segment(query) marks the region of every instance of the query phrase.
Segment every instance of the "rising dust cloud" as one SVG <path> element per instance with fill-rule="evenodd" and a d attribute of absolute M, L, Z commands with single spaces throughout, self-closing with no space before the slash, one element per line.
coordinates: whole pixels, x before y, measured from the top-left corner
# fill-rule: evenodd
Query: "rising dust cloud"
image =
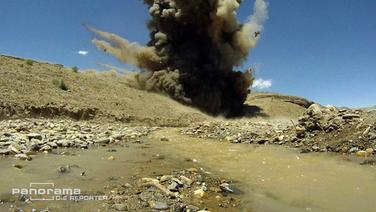
<path fill-rule="evenodd" d="M 114 56 L 125 63 L 139 67 L 143 71 L 134 76 L 139 88 L 151 91 L 164 93 L 181 102 L 195 106 L 206 112 L 215 115 L 223 114 L 227 116 L 238 115 L 242 112 L 243 104 L 249 92 L 249 89 L 253 82 L 252 70 L 240 71 L 235 71 L 234 67 L 241 65 L 247 57 L 251 49 L 255 47 L 262 31 L 264 21 L 268 18 L 267 3 L 263 0 L 255 0 L 254 13 L 247 19 L 246 23 L 240 23 L 236 17 L 236 12 L 243 0 L 143 0 L 148 6 L 151 19 L 148 24 L 150 32 L 150 40 L 146 47 L 137 43 L 129 41 L 117 35 L 89 27 L 87 28 L 101 38 L 92 41 L 97 47 Z"/>

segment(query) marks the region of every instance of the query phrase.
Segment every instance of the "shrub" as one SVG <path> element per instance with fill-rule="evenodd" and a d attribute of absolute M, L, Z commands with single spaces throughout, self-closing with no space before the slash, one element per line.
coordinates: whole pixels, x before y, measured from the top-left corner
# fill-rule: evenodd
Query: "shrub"
<path fill-rule="evenodd" d="M 52 82 L 53 84 L 62 90 L 67 91 L 69 90 L 69 86 L 62 80 L 60 80 L 54 79 Z"/>
<path fill-rule="evenodd" d="M 73 66 L 75 67 L 72 67 L 73 72 L 78 73 L 79 69 L 77 66 Z"/>
<path fill-rule="evenodd" d="M 69 86 L 62 80 L 60 82 L 59 88 L 65 91 L 68 91 L 69 90 Z"/>
<path fill-rule="evenodd" d="M 33 60 L 29 59 L 27 59 L 26 62 L 27 65 L 32 66 L 34 62 Z"/>
<path fill-rule="evenodd" d="M 53 85 L 57 86 L 58 87 L 60 83 L 60 81 L 56 79 L 53 79 L 52 81 Z"/>

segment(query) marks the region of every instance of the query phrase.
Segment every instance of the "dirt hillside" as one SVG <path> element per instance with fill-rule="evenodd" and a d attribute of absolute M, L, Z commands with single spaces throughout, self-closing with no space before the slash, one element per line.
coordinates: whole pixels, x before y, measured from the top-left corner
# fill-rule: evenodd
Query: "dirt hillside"
<path fill-rule="evenodd" d="M 105 73 L 75 71 L 62 65 L 52 64 L 8 56 L 0 56 L 0 119 L 32 117 L 45 117 L 50 118 L 67 117 L 79 120 L 95 119 L 117 121 L 129 123 L 139 123 L 164 126 L 185 126 L 193 122 L 209 120 L 213 118 L 193 108 L 181 104 L 163 95 L 142 91 L 129 87 L 125 77 L 110 71 Z M 296 120 L 312 102 L 301 98 L 269 93 L 252 93 L 247 100 L 245 119 L 261 118 L 286 118 Z"/>

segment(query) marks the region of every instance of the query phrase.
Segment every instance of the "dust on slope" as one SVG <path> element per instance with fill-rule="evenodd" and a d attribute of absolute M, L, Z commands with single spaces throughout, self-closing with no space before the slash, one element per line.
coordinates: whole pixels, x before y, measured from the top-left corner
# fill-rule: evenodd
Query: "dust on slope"
<path fill-rule="evenodd" d="M 204 121 L 212 121 L 219 118 L 211 117 L 193 108 L 181 104 L 165 96 L 158 94 L 135 89 L 128 85 L 126 76 L 110 72 L 101 73 L 95 72 L 80 72 L 76 73 L 71 69 L 58 65 L 34 61 L 32 65 L 28 64 L 26 59 L 7 56 L 0 56 L 0 119 L 36 117 L 53 118 L 71 118 L 77 120 L 86 120 L 90 119 L 104 121 L 117 121 L 130 123 L 163 126 L 186 126 L 192 123 Z M 245 107 L 247 113 L 241 118 L 249 120 L 284 118 L 296 120 L 312 102 L 301 98 L 269 93 L 252 93 L 248 97 Z M 68 85 L 69 90 L 65 91 L 53 84 L 53 80 L 58 81 L 62 80 Z"/>
<path fill-rule="evenodd" d="M 46 63 L 42 63 L 34 61 L 32 65 L 28 65 L 25 60 L 6 56 L 0 56 L 0 119 L 12 117 L 32 117 L 39 116 L 52 118 L 55 117 L 67 117 L 80 120 L 85 119 L 106 119 L 127 122 L 142 122 L 146 124 L 179 126 L 188 124 L 192 121 L 207 120 L 209 117 L 198 111 L 182 105 L 164 96 L 127 87 L 125 78 L 113 73 L 100 74 L 98 73 L 76 73 L 71 70 L 60 65 L 54 65 Z M 69 86 L 69 90 L 65 91 L 53 84 L 54 80 L 62 80 Z"/>

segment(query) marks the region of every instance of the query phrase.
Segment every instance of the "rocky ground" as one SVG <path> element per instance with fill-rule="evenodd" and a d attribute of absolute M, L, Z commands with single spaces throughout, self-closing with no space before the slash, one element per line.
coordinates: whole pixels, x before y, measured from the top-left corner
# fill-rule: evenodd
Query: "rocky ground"
<path fill-rule="evenodd" d="M 221 180 L 213 176 L 202 170 L 194 168 L 185 170 L 178 170 L 163 176 L 135 178 L 129 183 L 115 186 L 111 188 L 109 193 L 110 199 L 106 204 L 109 211 L 174 211 L 201 212 L 210 210 L 217 211 L 235 211 L 239 210 L 240 202 L 233 193 L 235 189 L 231 187 L 231 181 Z M 217 205 L 213 208 L 209 209 L 211 205 Z"/>
<path fill-rule="evenodd" d="M 343 154 L 351 154 L 364 158 L 362 164 L 375 164 L 376 136 L 376 110 L 366 110 L 341 109 L 330 106 L 325 107 L 313 103 L 298 120 L 291 120 L 281 119 L 257 121 L 245 120 L 222 120 L 199 122 L 183 128 L 179 128 L 181 135 L 210 139 L 216 142 L 229 142 L 241 145 L 253 144 L 258 145 L 285 145 L 301 149 L 301 153 L 318 152 L 335 152 Z M 237 190 L 232 187 L 231 181 L 215 177 L 199 167 L 187 169 L 172 170 L 168 173 L 160 174 L 143 173 L 128 179 L 127 183 L 115 183 L 104 188 L 103 193 L 109 195 L 109 200 L 101 207 L 109 211 L 205 211 L 209 210 L 218 211 L 237 211 L 241 206 L 241 202 L 233 192 Z M 162 127 L 138 126 L 115 122 L 111 123 L 98 123 L 90 121 L 83 121 L 47 119 L 0 120 L 0 156 L 5 159 L 11 157 L 20 160 L 31 160 L 39 154 L 48 154 L 58 150 L 59 154 L 69 154 L 69 148 L 80 149 L 123 146 L 144 143 L 146 138 L 154 132 L 164 128 Z M 62 166 L 57 169 L 62 173 L 68 172 L 71 167 Z M 169 134 L 159 138 L 162 141 L 169 141 Z M 18 169 L 23 169 L 16 163 L 14 167 Z M 21 197 L 22 200 L 27 201 L 27 197 Z M 109 162 L 115 158 L 108 157 Z"/>
<path fill-rule="evenodd" d="M 299 147 L 303 147 L 303 152 L 312 151 L 318 151 L 323 152 L 327 151 L 350 154 L 355 154 L 359 156 L 369 156 L 373 155 L 376 145 L 376 121 L 375 116 L 376 112 L 373 110 L 363 110 L 339 109 L 332 106 L 324 107 L 317 105 L 312 105 L 302 117 L 300 117 L 299 122 L 295 129 L 296 137 L 293 138 Z"/>
<path fill-rule="evenodd" d="M 376 110 L 364 110 L 340 109 L 333 106 L 324 107 L 313 103 L 297 121 L 289 120 L 268 120 L 255 122 L 251 121 L 223 121 L 196 123 L 187 128 L 182 129 L 181 133 L 187 135 L 203 138 L 209 138 L 236 143 L 266 144 L 287 145 L 296 148 L 300 148 L 302 153 L 315 152 L 334 152 L 346 154 L 354 154 L 361 157 L 368 157 L 373 156 L 376 149 Z"/>
<path fill-rule="evenodd" d="M 376 112 L 372 110 L 362 110 L 340 109 L 331 106 L 325 107 L 313 103 L 297 121 L 279 120 L 250 121 L 246 120 L 223 120 L 199 122 L 185 128 L 181 128 L 181 134 L 203 138 L 209 138 L 233 143 L 268 144 L 286 145 L 301 148 L 303 153 L 312 152 L 335 152 L 371 156 L 376 145 L 376 121 L 372 118 Z M 94 146 L 112 144 L 117 144 L 124 141 L 140 142 L 141 138 L 160 128 L 159 127 L 133 126 L 117 123 L 98 124 L 94 122 L 76 121 L 68 120 L 25 119 L 21 120 L 8 120 L 0 121 L 0 155 L 14 154 L 17 159 L 31 160 L 33 152 L 48 152 L 54 149 L 70 147 L 84 149 Z"/>
<path fill-rule="evenodd" d="M 49 120 L 27 119 L 21 120 L 12 120 L 0 121 L 0 155 L 14 155 L 14 157 L 23 160 L 32 160 L 32 155 L 38 152 L 42 152 L 47 153 L 57 148 L 66 148 L 70 147 L 75 148 L 86 149 L 92 146 L 101 146 L 111 144 L 116 144 L 125 141 L 140 142 L 140 138 L 147 135 L 152 131 L 158 129 L 155 127 L 129 127 L 122 124 L 98 124 L 86 122 L 77 122 L 70 120 Z"/>
<path fill-rule="evenodd" d="M 341 109 L 330 106 L 325 107 L 313 103 L 297 121 L 281 119 L 257 121 L 245 120 L 222 120 L 199 122 L 183 128 L 179 128 L 181 135 L 210 139 L 216 142 L 229 142 L 241 145 L 253 144 L 258 145 L 285 145 L 301 149 L 301 153 L 318 152 L 335 152 L 343 154 L 353 154 L 364 159 L 361 164 L 375 164 L 376 136 L 375 110 L 363 110 Z M 241 206 L 241 202 L 236 195 L 231 194 L 237 189 L 232 188 L 231 182 L 214 176 L 197 167 L 189 169 L 173 170 L 163 175 L 146 173 L 131 177 L 126 184 L 121 183 L 113 184 L 104 188 L 103 193 L 110 197 L 102 207 L 109 211 L 205 211 L 209 210 L 218 211 L 237 211 Z M 83 121 L 47 119 L 0 120 L 0 156 L 5 159 L 11 157 L 20 160 L 31 160 L 39 154 L 49 154 L 58 149 L 59 154 L 69 154 L 69 148 L 82 149 L 105 147 L 112 147 L 144 143 L 146 137 L 164 127 L 136 126 L 117 122 L 109 123 L 98 123 L 91 121 Z M 57 171 L 65 173 L 72 167 L 60 166 Z M 169 134 L 159 140 L 164 141 L 169 141 Z M 18 169 L 23 169 L 17 163 L 13 166 Z M 21 197 L 22 201 L 27 201 L 27 197 Z M 108 157 L 109 162 L 115 158 Z"/>
<path fill-rule="evenodd" d="M 84 193 L 84 195 L 95 195 L 106 196 L 105 202 L 97 205 L 98 211 L 160 211 L 183 212 L 226 211 L 240 211 L 241 203 L 230 181 L 222 180 L 199 168 L 191 168 L 186 170 L 177 170 L 165 175 L 150 177 L 133 176 L 132 178 L 127 179 L 128 183 L 116 183 L 116 177 L 108 180 L 115 182 L 110 185 L 106 185 L 101 191 L 95 194 L 89 193 Z M 16 198 L 4 199 L 0 198 L 0 210 L 12 211 L 19 212 L 30 211 L 34 212 L 38 211 L 42 212 L 61 211 L 47 207 L 42 210 L 30 209 L 28 205 L 34 202 L 30 200 L 28 195 L 21 195 Z M 4 208 L 3 204 L 8 204 L 11 203 L 10 208 Z"/>
<path fill-rule="evenodd" d="M 235 192 L 231 185 L 231 181 L 222 180 L 210 174 L 199 167 L 184 170 L 173 170 L 165 175 L 144 176 L 149 172 L 130 177 L 127 184 L 117 183 L 105 187 L 102 194 L 106 194 L 109 198 L 101 208 L 109 211 L 208 211 L 208 206 L 217 210 L 236 211 L 240 204 L 236 196 L 230 195 Z M 69 120 L 24 119 L 20 120 L 10 120 L 0 121 L 0 156 L 4 159 L 12 157 L 18 160 L 31 160 L 39 154 L 56 154 L 67 155 L 71 154 L 69 149 L 86 149 L 90 148 L 126 146 L 145 142 L 144 138 L 154 131 L 160 129 L 156 127 L 136 127 L 119 123 L 97 124 L 93 122 L 80 122 Z M 30 202 L 27 196 L 22 195 L 17 199 L 0 199 L 0 204 L 12 202 L 17 205 Z M 58 173 L 65 174 L 70 172 L 74 165 L 65 165 L 56 168 Z M 22 208 L 11 206 L 10 210 L 23 212 Z M 22 165 L 15 163 L 13 168 L 22 169 Z M 107 160 L 116 160 L 111 155 Z M 162 141 L 169 139 L 166 137 L 161 137 Z M 85 171 L 80 174 L 85 176 Z M 117 151 L 110 148 L 109 151 Z M 45 211 L 51 211 L 48 207 Z"/>

